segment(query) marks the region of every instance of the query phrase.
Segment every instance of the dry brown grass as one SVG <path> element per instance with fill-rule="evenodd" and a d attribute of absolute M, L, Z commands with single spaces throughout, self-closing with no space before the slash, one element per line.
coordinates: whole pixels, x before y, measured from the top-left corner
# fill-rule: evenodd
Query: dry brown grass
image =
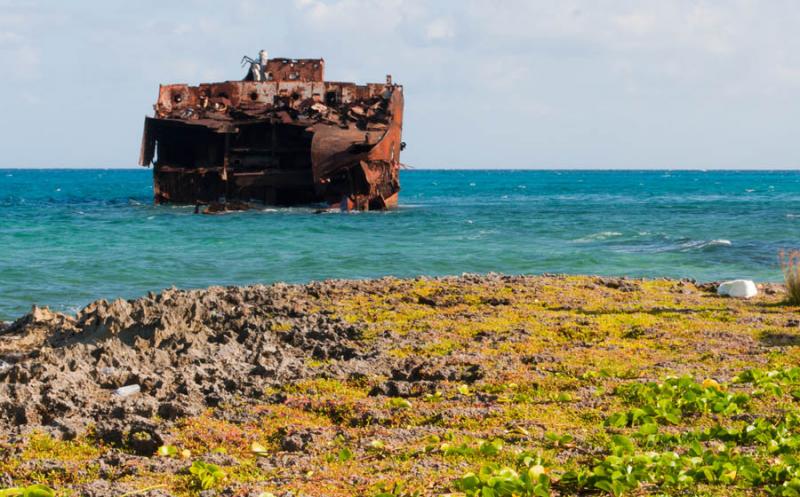
<path fill-rule="evenodd" d="M 781 251 L 780 256 L 781 266 L 784 276 L 788 303 L 795 305 L 800 305 L 800 250 L 793 250 L 791 251 Z"/>

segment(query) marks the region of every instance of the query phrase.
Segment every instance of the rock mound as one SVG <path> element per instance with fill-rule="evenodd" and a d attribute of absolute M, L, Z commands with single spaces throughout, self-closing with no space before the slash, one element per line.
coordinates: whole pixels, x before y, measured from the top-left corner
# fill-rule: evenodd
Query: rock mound
<path fill-rule="evenodd" d="M 96 301 L 71 317 L 39 307 L 0 331 L 0 432 L 13 433 L 40 426 L 63 436 L 72 436 L 93 421 L 101 432 L 111 419 L 123 425 L 145 424 L 154 414 L 168 420 L 195 413 L 206 407 L 261 397 L 266 387 L 310 376 L 306 363 L 309 358 L 335 359 L 336 374 L 356 373 L 365 368 L 364 361 L 372 353 L 359 342 L 361 330 L 314 307 L 312 301 L 325 288 L 318 284 L 302 286 L 279 284 L 268 286 L 232 287 L 185 291 L 172 289 L 135 300 Z M 139 384 L 140 393 L 127 397 L 112 394 L 117 388 Z M 113 426 L 109 438 L 115 437 Z"/>

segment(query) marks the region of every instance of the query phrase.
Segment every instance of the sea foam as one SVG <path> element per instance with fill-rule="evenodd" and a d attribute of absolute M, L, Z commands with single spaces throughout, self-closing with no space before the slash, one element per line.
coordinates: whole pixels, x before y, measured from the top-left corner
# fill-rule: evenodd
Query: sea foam
<path fill-rule="evenodd" d="M 711 240 L 700 240 L 687 242 L 680 245 L 680 250 L 683 251 L 700 250 L 715 247 L 728 246 L 732 246 L 732 241 L 725 239 L 715 239 Z"/>
<path fill-rule="evenodd" d="M 594 233 L 581 238 L 576 239 L 575 242 L 580 243 L 587 243 L 595 241 L 599 241 L 615 237 L 623 236 L 623 233 L 614 231 L 601 231 L 603 232 Z"/>

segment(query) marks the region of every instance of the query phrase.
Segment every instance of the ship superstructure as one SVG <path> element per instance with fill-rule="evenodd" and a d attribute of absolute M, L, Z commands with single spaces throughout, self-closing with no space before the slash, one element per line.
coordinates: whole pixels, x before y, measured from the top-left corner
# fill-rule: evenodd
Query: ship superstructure
<path fill-rule="evenodd" d="M 322 203 L 344 209 L 374 210 L 396 206 L 399 189 L 400 154 L 402 149 L 403 88 L 387 76 L 385 82 L 359 85 L 353 83 L 324 81 L 324 59 L 268 58 L 263 50 L 258 60 L 245 58 L 250 65 L 244 80 L 196 85 L 178 84 L 161 85 L 154 116 L 145 119 L 140 158 L 140 165 L 154 165 L 154 195 L 156 203 L 200 204 L 258 202 L 266 204 L 291 205 Z"/>

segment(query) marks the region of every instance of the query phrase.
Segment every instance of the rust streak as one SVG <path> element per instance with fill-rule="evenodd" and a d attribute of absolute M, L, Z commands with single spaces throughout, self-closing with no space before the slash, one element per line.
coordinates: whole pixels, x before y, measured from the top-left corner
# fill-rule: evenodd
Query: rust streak
<path fill-rule="evenodd" d="M 324 61 L 320 59 L 267 58 L 264 51 L 260 60 L 244 59 L 251 65 L 244 80 L 194 85 L 178 84 L 160 85 L 154 118 L 146 118 L 140 153 L 140 165 L 154 165 L 155 203 L 179 203 L 240 206 L 255 202 L 268 204 L 289 205 L 323 203 L 335 208 L 371 210 L 396 207 L 399 188 L 400 153 L 402 149 L 403 88 L 388 77 L 385 83 L 356 84 L 324 81 Z M 207 210 L 231 210 L 215 207 Z"/>

